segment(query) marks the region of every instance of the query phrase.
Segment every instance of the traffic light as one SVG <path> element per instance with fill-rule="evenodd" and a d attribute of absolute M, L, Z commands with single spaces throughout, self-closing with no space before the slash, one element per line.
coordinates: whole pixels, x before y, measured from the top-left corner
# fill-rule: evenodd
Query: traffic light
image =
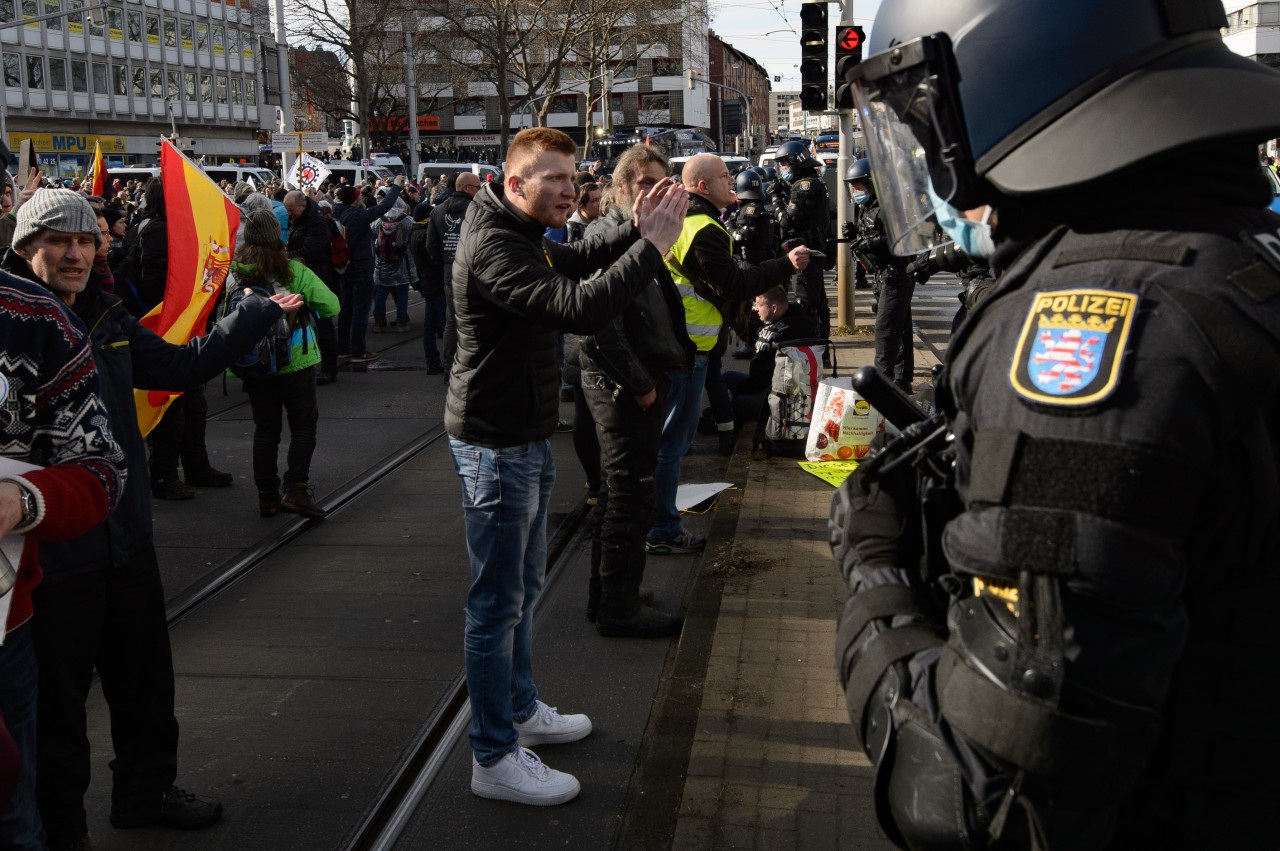
<path fill-rule="evenodd" d="M 827 108 L 828 73 L 828 52 L 827 41 L 828 25 L 827 8 L 825 2 L 804 2 L 801 7 L 801 99 L 804 110 L 810 112 L 821 112 Z"/>
<path fill-rule="evenodd" d="M 854 109 L 853 87 L 846 80 L 847 75 L 862 59 L 865 36 L 863 27 L 841 24 L 836 27 L 835 66 L 835 105 L 837 109 Z"/>

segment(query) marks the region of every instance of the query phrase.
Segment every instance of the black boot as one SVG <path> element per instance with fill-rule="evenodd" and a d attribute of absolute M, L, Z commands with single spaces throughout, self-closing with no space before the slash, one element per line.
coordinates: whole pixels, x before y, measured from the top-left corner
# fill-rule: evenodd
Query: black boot
<path fill-rule="evenodd" d="M 669 614 L 637 601 L 635 605 L 626 609 L 602 606 L 598 613 L 596 624 L 598 632 L 604 637 L 662 638 L 680 634 L 683 626 L 683 617 L 677 614 Z"/>

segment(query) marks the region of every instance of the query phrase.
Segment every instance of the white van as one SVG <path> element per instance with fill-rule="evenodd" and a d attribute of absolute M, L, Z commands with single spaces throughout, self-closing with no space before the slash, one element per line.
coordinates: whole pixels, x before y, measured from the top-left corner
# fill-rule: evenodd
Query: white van
<path fill-rule="evenodd" d="M 419 165 L 418 180 L 421 184 L 427 177 L 437 181 L 442 175 L 470 172 L 479 176 L 482 182 L 501 181 L 503 176 L 500 169 L 491 165 L 476 163 L 438 162 L 426 162 Z"/>
<path fill-rule="evenodd" d="M 251 177 L 259 189 L 268 181 L 275 179 L 275 175 L 268 169 L 262 167 L 242 164 L 227 163 L 222 165 L 200 165 L 201 170 L 214 181 L 218 183 L 226 179 L 232 186 L 240 182 L 248 182 L 246 178 Z"/>
<path fill-rule="evenodd" d="M 383 168 L 389 171 L 395 176 L 408 176 L 408 169 L 406 165 L 400 157 L 383 153 L 372 153 L 369 158 L 372 164 Z"/>
<path fill-rule="evenodd" d="M 392 179 L 396 176 L 386 168 L 378 165 L 363 166 L 356 162 L 334 160 L 326 165 L 330 172 L 329 180 L 336 185 L 343 182 L 356 187 L 368 180 Z"/>
<path fill-rule="evenodd" d="M 161 172 L 160 166 L 122 166 L 122 167 L 108 167 L 108 181 L 119 180 L 122 186 L 130 180 L 137 180 L 144 184 L 153 176 L 159 176 Z"/>

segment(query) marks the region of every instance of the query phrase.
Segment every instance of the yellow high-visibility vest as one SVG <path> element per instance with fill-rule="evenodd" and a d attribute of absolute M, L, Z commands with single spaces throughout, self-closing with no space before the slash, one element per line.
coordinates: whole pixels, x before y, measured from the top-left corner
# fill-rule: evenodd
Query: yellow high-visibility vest
<path fill-rule="evenodd" d="M 699 352 L 709 352 L 716 344 L 723 322 L 723 317 L 716 307 L 696 293 L 692 281 L 667 263 L 669 270 L 683 303 L 687 333 Z M 685 259 L 696 236 L 703 228 L 711 226 L 719 228 L 729 239 L 732 254 L 732 239 L 721 223 L 707 214 L 695 213 L 685 218 L 679 238 L 670 250 L 681 266 L 685 266 Z"/>

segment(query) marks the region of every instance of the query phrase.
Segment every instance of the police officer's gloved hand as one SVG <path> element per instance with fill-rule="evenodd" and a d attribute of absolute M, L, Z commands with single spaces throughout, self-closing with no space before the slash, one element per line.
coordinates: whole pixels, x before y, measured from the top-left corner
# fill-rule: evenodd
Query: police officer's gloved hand
<path fill-rule="evenodd" d="M 928 281 L 933 271 L 933 264 L 927 257 L 913 260 L 905 266 L 905 271 L 908 276 L 914 279 L 917 284 L 923 284 Z"/>
<path fill-rule="evenodd" d="M 854 222 L 846 221 L 842 223 L 842 238 L 851 243 L 855 241 L 857 237 L 857 228 Z"/>
<path fill-rule="evenodd" d="M 914 470 L 907 464 L 888 477 L 873 480 L 865 472 L 866 464 L 862 464 L 843 483 L 832 503 L 830 523 L 830 541 L 835 559 L 842 576 L 851 590 L 865 582 L 870 575 L 886 571 L 899 575 L 909 575 L 918 569 L 923 550 Z"/>
<path fill-rule="evenodd" d="M 772 180 L 768 185 L 767 192 L 769 196 L 775 200 L 785 195 L 784 181 L 780 179 Z"/>

